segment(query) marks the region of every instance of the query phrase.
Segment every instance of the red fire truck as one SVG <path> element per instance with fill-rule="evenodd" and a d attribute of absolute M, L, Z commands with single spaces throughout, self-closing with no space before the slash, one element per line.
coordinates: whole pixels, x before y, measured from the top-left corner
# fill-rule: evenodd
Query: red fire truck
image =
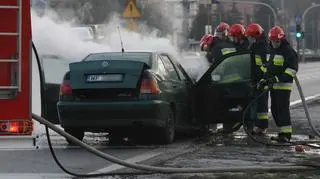
<path fill-rule="evenodd" d="M 1 109 L 0 116 L 0 144 L 9 147 L 8 143 L 4 143 L 2 139 L 8 139 L 11 143 L 15 139 L 30 138 L 33 134 L 33 124 L 31 116 L 31 81 L 32 77 L 31 52 L 31 25 L 30 4 L 30 0 L 0 0 L 0 21 L 2 22 L 0 25 L 0 76 L 0 105 Z"/>

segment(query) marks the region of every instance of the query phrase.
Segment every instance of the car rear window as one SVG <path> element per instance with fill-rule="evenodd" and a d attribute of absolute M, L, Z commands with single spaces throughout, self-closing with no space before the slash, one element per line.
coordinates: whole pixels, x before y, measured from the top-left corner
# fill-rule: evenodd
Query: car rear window
<path fill-rule="evenodd" d="M 84 60 L 85 61 L 89 61 L 108 60 L 123 60 L 134 61 L 138 61 L 143 62 L 149 65 L 151 64 L 152 54 L 153 53 L 145 52 L 140 52 L 142 53 L 134 52 L 127 52 L 123 53 L 119 52 L 112 53 L 114 52 L 108 52 L 104 53 L 97 53 L 88 55 Z"/>

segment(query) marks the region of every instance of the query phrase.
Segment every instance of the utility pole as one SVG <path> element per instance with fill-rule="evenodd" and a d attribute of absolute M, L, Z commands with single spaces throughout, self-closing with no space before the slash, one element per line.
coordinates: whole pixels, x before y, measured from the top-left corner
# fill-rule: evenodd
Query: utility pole
<path fill-rule="evenodd" d="M 285 32 L 288 32 L 288 28 L 286 16 L 285 7 L 285 0 L 281 0 L 281 5 L 282 19 L 282 23 L 285 29 Z"/>
<path fill-rule="evenodd" d="M 181 41 L 183 41 L 183 44 L 188 44 L 185 42 L 188 42 L 189 38 L 188 39 L 189 33 L 189 23 L 190 7 L 190 2 L 187 0 L 183 0 L 182 3 L 182 8 L 183 6 L 182 11 L 183 11 L 182 14 L 183 14 L 182 31 L 183 34 L 181 35 L 185 38 Z M 188 46 L 183 46 L 185 47 L 180 47 L 183 48 L 188 48 Z"/>
<path fill-rule="evenodd" d="M 281 8 L 284 12 L 285 3 L 285 0 L 281 0 Z"/>

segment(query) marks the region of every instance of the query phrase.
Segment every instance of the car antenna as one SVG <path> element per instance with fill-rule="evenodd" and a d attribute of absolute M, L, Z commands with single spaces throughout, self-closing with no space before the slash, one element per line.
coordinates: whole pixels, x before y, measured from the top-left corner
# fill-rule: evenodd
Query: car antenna
<path fill-rule="evenodd" d="M 121 48 L 122 54 L 123 56 L 124 50 L 123 43 L 121 35 L 119 26 L 116 28 L 118 28 L 119 38 L 120 36 L 121 47 L 122 49 Z"/>

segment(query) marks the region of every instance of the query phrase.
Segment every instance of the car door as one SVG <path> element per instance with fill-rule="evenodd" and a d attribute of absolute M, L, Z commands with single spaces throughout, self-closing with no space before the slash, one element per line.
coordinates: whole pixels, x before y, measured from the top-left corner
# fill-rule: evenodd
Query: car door
<path fill-rule="evenodd" d="M 191 78 L 179 62 L 175 60 L 174 62 L 176 67 L 176 69 L 180 77 L 182 82 L 184 83 L 185 89 L 184 95 L 185 97 L 187 107 L 187 111 L 184 113 L 186 114 L 185 118 L 184 118 L 187 123 L 192 125 L 196 123 L 196 120 L 194 114 L 195 113 L 194 108 L 194 93 L 195 95 L 194 85 L 195 81 Z"/>
<path fill-rule="evenodd" d="M 195 108 L 197 121 L 202 124 L 207 124 L 224 123 L 236 120 L 241 122 L 243 112 L 253 97 L 254 89 L 252 78 L 254 74 L 254 59 L 249 52 L 238 52 L 226 55 L 220 60 L 215 62 L 201 78 L 197 83 L 195 87 L 196 92 L 195 99 Z"/>
<path fill-rule="evenodd" d="M 182 78 L 179 74 L 176 67 L 174 62 L 171 60 L 169 55 L 165 54 L 160 54 L 161 59 L 168 73 L 168 81 L 172 87 L 172 91 L 174 95 L 173 98 L 175 102 L 176 121 L 178 125 L 182 126 L 186 125 L 187 121 L 188 120 L 183 120 L 188 118 L 187 113 L 187 104 L 188 94 L 187 87 L 184 80 L 182 80 Z"/>
<path fill-rule="evenodd" d="M 60 85 L 66 72 L 68 71 L 70 62 L 65 59 L 61 58 L 62 57 L 46 55 L 41 58 L 46 83 L 45 86 L 46 87 L 45 91 L 46 105 L 42 107 L 42 113 L 45 118 L 46 119 L 55 124 L 59 124 L 59 120 L 57 110 L 57 104 L 59 97 Z"/>

